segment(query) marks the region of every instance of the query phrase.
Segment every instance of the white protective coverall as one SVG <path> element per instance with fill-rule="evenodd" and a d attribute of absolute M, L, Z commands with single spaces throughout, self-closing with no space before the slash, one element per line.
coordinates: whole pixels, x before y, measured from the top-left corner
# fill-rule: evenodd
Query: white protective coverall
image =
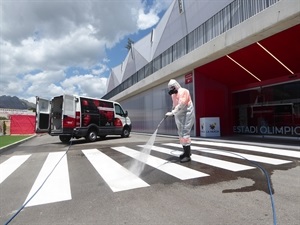
<path fill-rule="evenodd" d="M 184 88 L 181 87 L 179 83 L 175 80 L 171 79 L 168 84 L 168 89 L 170 90 L 175 89 L 178 93 L 174 93 L 170 96 L 172 97 L 173 105 L 172 111 L 167 113 L 166 116 L 173 116 L 173 114 L 175 118 L 175 122 L 177 126 L 180 143 L 183 146 L 190 146 L 191 142 L 190 133 L 195 121 L 194 106 L 188 89 Z"/>

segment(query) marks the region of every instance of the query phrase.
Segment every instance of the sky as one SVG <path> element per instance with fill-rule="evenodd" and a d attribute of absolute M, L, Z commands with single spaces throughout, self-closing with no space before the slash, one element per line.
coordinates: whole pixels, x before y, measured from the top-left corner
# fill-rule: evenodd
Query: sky
<path fill-rule="evenodd" d="M 173 0 L 0 0 L 0 95 L 15 96 L 35 103 L 35 96 L 50 99 L 55 96 L 65 94 L 73 94 L 101 98 L 106 92 L 106 85 L 111 69 L 119 65 L 124 61 L 128 51 L 125 47 L 129 38 L 135 42 L 141 39 L 150 32 L 156 26 L 163 14 L 170 5 Z"/>

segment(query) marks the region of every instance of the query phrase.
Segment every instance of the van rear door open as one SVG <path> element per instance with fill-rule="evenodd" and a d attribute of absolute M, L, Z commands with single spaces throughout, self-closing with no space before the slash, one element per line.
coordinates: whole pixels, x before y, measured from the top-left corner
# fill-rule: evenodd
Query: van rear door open
<path fill-rule="evenodd" d="M 51 119 L 51 133 L 60 134 L 71 134 L 73 129 L 75 126 L 75 97 L 70 95 L 61 95 L 63 96 L 58 96 L 53 98 L 51 104 L 51 110 L 52 114 Z"/>
<path fill-rule="evenodd" d="M 36 97 L 36 133 L 48 132 L 50 127 L 49 128 L 50 117 L 49 119 L 51 107 L 50 102 L 49 100 Z"/>
<path fill-rule="evenodd" d="M 69 95 L 64 95 L 62 114 L 63 114 L 63 124 L 62 124 L 64 129 L 71 129 L 75 128 L 76 124 L 76 110 L 75 112 L 76 106 L 76 100 L 75 96 Z"/>

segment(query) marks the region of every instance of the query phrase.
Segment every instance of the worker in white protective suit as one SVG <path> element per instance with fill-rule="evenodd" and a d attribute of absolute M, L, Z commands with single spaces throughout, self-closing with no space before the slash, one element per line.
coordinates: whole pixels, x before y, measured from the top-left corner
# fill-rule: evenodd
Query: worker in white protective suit
<path fill-rule="evenodd" d="M 181 87 L 179 83 L 175 79 L 171 79 L 168 84 L 169 94 L 171 95 L 173 103 L 173 107 L 171 112 L 167 112 L 165 116 L 174 116 L 176 125 L 177 126 L 180 143 L 183 147 L 184 153 L 180 155 L 180 162 L 184 163 L 185 162 L 189 162 L 191 159 L 191 142 L 190 133 L 195 121 L 194 108 L 192 100 L 190 95 L 189 90 Z"/>

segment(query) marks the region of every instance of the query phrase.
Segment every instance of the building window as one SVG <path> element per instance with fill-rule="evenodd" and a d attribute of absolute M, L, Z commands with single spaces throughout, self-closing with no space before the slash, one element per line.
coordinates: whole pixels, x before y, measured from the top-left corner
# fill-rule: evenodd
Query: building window
<path fill-rule="evenodd" d="M 178 0 L 179 12 L 181 15 L 184 11 L 184 7 L 183 0 Z"/>
<path fill-rule="evenodd" d="M 254 89 L 236 93 L 233 94 L 234 104 L 235 104 L 234 117 L 234 132 L 237 133 L 242 134 L 287 136 L 300 137 L 300 81 L 293 82 L 276 85 L 265 87 L 261 87 Z"/>

